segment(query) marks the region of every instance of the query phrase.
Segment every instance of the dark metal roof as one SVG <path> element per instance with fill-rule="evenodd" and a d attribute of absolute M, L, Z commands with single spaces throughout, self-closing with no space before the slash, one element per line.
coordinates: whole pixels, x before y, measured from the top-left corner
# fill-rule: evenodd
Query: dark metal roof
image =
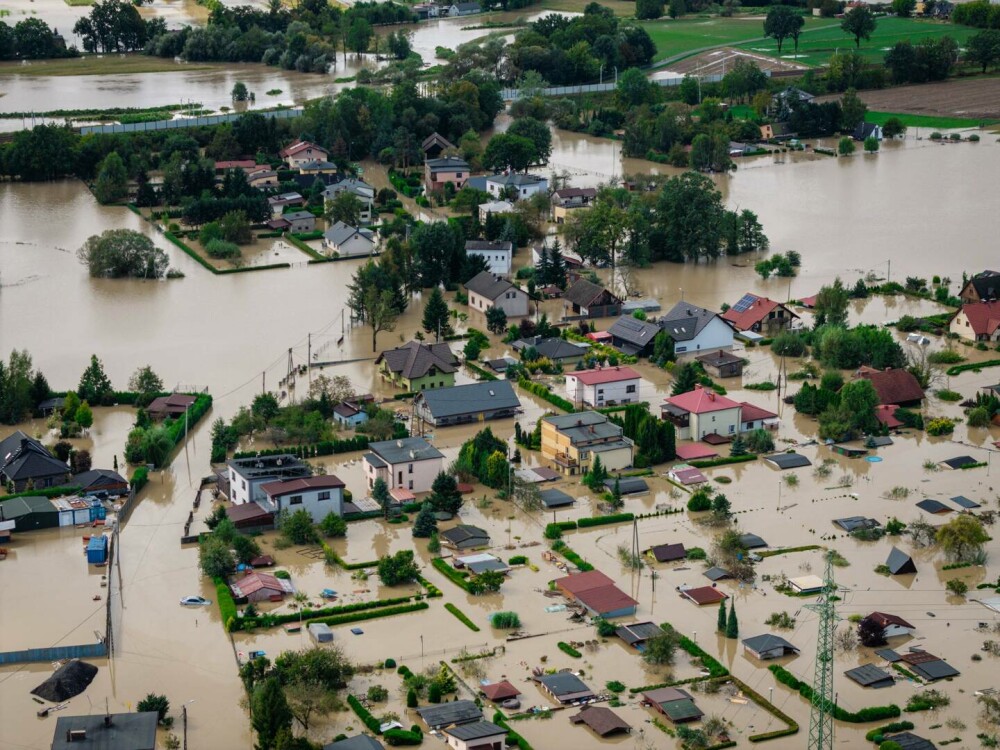
<path fill-rule="evenodd" d="M 929 513 L 935 514 L 951 512 L 953 510 L 938 500 L 930 499 L 925 499 L 916 503 L 917 507 Z"/>
<path fill-rule="evenodd" d="M 897 662 L 901 660 L 901 656 L 895 650 L 888 648 L 884 648 L 882 649 L 877 649 L 873 652 L 881 658 L 885 659 L 891 663 Z"/>
<path fill-rule="evenodd" d="M 514 288 L 513 284 L 505 279 L 499 277 L 488 271 L 482 271 L 465 283 L 465 287 L 470 293 L 474 293 L 492 301 L 497 299 L 502 295 Z M 521 294 L 526 293 L 518 289 Z"/>
<path fill-rule="evenodd" d="M 948 466 L 953 469 L 959 469 L 966 465 L 976 463 L 975 459 L 967 455 L 963 455 L 940 462 Z"/>
<path fill-rule="evenodd" d="M 677 303 L 674 307 L 658 320 L 658 327 L 667 332 L 674 341 L 688 341 L 697 337 L 704 328 L 710 323 L 713 318 L 718 317 L 717 313 L 683 301 Z"/>
<path fill-rule="evenodd" d="M 874 519 L 861 516 L 853 516 L 833 520 L 833 523 L 849 533 L 859 529 L 870 529 L 879 526 L 879 522 Z"/>
<path fill-rule="evenodd" d="M 549 489 L 540 492 L 540 498 L 545 507 L 549 508 L 562 507 L 573 504 L 575 500 L 573 497 L 558 489 Z"/>
<path fill-rule="evenodd" d="M 438 536 L 454 545 L 468 546 L 472 544 L 483 546 L 488 545 L 490 538 L 488 532 L 478 527 L 462 524 L 441 532 Z"/>
<path fill-rule="evenodd" d="M 149 712 L 114 714 L 110 714 L 110 725 L 106 725 L 104 713 L 85 716 L 58 716 L 51 746 L 52 750 L 76 750 L 82 746 L 90 750 L 155 750 L 158 715 L 154 710 Z M 68 733 L 73 730 L 84 730 L 86 734 L 86 742 L 70 741 Z"/>
<path fill-rule="evenodd" d="M 634 623 L 620 626 L 616 628 L 616 635 L 628 644 L 633 646 L 663 633 L 664 632 L 660 626 L 653 622 L 647 621 L 648 622 Z"/>
<path fill-rule="evenodd" d="M 328 744 L 323 747 L 323 750 L 384 750 L 384 746 L 379 742 L 370 736 L 361 734 Z"/>
<path fill-rule="evenodd" d="M 619 491 L 624 495 L 645 493 L 649 491 L 649 487 L 645 480 L 641 478 L 623 478 L 618 479 L 619 485 Z M 615 483 L 615 478 L 609 478 L 604 481 L 604 485 L 610 490 L 613 490 Z"/>
<path fill-rule="evenodd" d="M 955 503 L 961 507 L 968 509 L 972 509 L 981 507 L 979 503 L 960 495 L 951 498 L 951 502 Z"/>
<path fill-rule="evenodd" d="M 496 380 L 421 391 L 416 395 L 416 402 L 424 405 L 434 420 L 445 419 L 459 416 L 479 414 L 490 411 L 519 409 L 521 404 L 509 380 Z"/>
<path fill-rule="evenodd" d="M 537 676 L 537 681 L 546 687 L 551 693 L 557 697 L 573 693 L 589 692 L 589 688 L 580 678 L 569 672 L 560 672 L 554 674 Z"/>
<path fill-rule="evenodd" d="M 936 745 L 930 741 L 909 732 L 905 732 L 897 734 L 883 736 L 883 742 L 890 741 L 897 743 L 902 750 L 936 750 Z"/>
<path fill-rule="evenodd" d="M 521 339 L 513 344 L 513 348 L 519 352 L 530 347 L 535 348 L 539 355 L 553 361 L 581 357 L 588 351 L 590 345 L 579 345 L 557 337 L 546 338 L 532 337 L 527 339 Z"/>
<path fill-rule="evenodd" d="M 16 482 L 29 479 L 63 475 L 69 473 L 68 465 L 53 457 L 40 442 L 20 431 L 17 431 L 0 442 L 0 471 L 6 478 Z"/>
<path fill-rule="evenodd" d="M 732 574 L 728 571 L 717 566 L 713 566 L 704 571 L 703 575 L 713 581 L 715 581 L 732 578 Z"/>
<path fill-rule="evenodd" d="M 655 324 L 639 320 L 631 316 L 624 316 L 617 319 L 608 330 L 612 336 L 634 345 L 638 350 L 651 344 L 654 338 L 659 331 L 659 327 Z"/>
<path fill-rule="evenodd" d="M 756 534 L 748 533 L 740 536 L 740 544 L 746 549 L 753 549 L 767 547 L 768 545 L 766 541 Z"/>
<path fill-rule="evenodd" d="M 956 676 L 961 673 L 949 664 L 943 660 L 938 659 L 936 660 L 923 662 L 918 664 L 910 664 L 909 668 L 919 676 L 928 681 L 932 681 Z"/>
<path fill-rule="evenodd" d="M 872 664 L 868 664 L 844 671 L 845 676 L 864 687 L 885 687 L 894 683 L 893 677 L 886 671 Z"/>
<path fill-rule="evenodd" d="M 764 460 L 774 465 L 781 470 L 806 467 L 811 465 L 811 461 L 802 454 L 792 452 L 790 453 L 777 453 L 764 457 Z"/>
<path fill-rule="evenodd" d="M 695 720 L 704 715 L 704 714 L 691 699 L 682 699 L 659 704 L 661 710 L 674 722 L 679 722 Z"/>
<path fill-rule="evenodd" d="M 910 556 L 897 548 L 893 547 L 887 559 L 886 564 L 889 569 L 891 574 L 895 575 L 902 574 L 916 573 L 916 569 L 915 564 Z"/>
<path fill-rule="evenodd" d="M 460 740 L 466 741 L 484 738 L 494 736 L 500 734 L 506 734 L 507 730 L 497 725 L 487 721 L 481 721 L 473 723 L 465 724 L 444 730 L 446 734 L 454 737 Z"/>
<path fill-rule="evenodd" d="M 759 653 L 772 650 L 776 648 L 781 648 L 787 651 L 793 651 L 797 653 L 799 649 L 785 639 L 779 636 L 771 634 L 764 634 L 748 638 L 742 640 L 743 645 L 753 651 Z"/>
<path fill-rule="evenodd" d="M 380 365 L 384 360 L 389 371 L 395 373 L 399 373 L 403 378 L 410 379 L 422 377 L 434 368 L 438 371 L 444 373 L 454 373 L 457 369 L 458 359 L 446 343 L 425 344 L 415 341 L 411 341 L 399 347 L 384 351 L 376 358 L 375 364 Z"/>
<path fill-rule="evenodd" d="M 653 546 L 650 550 L 657 562 L 669 562 L 686 558 L 686 551 L 683 543 L 670 543 Z"/>
<path fill-rule="evenodd" d="M 461 700 L 448 703 L 416 709 L 416 712 L 429 727 L 440 727 L 455 724 L 462 724 L 482 720 L 483 716 L 482 712 L 472 700 Z"/>

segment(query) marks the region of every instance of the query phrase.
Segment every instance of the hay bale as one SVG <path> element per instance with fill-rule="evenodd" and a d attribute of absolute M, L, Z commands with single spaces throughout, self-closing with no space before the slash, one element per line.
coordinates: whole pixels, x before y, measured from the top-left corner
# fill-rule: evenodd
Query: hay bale
<path fill-rule="evenodd" d="M 39 697 L 54 703 L 59 703 L 74 697 L 85 691 L 98 672 L 98 668 L 88 663 L 75 659 L 64 664 L 46 680 L 30 692 Z"/>

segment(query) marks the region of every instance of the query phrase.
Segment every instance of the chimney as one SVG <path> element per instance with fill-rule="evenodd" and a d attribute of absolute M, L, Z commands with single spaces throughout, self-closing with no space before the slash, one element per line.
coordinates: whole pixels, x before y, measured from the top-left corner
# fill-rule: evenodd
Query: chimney
<path fill-rule="evenodd" d="M 112 717 L 110 713 L 106 713 L 104 717 L 103 722 L 105 728 L 110 728 L 112 725 Z"/>
<path fill-rule="evenodd" d="M 401 448 L 403 447 L 403 443 L 402 440 L 397 440 L 397 448 Z"/>
<path fill-rule="evenodd" d="M 66 734 L 66 741 L 69 743 L 86 741 L 87 737 L 86 729 L 69 729 Z"/>
<path fill-rule="evenodd" d="M 707 396 L 711 402 L 715 400 L 715 395 L 714 391 L 709 391 L 707 392 Z"/>

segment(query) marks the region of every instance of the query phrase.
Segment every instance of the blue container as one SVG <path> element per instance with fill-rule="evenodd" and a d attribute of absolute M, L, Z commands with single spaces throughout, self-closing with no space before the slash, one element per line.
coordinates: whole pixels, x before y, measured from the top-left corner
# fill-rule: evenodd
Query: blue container
<path fill-rule="evenodd" d="M 108 554 L 108 536 L 101 535 L 91 537 L 87 546 L 87 560 L 89 564 L 102 564 L 106 563 Z"/>

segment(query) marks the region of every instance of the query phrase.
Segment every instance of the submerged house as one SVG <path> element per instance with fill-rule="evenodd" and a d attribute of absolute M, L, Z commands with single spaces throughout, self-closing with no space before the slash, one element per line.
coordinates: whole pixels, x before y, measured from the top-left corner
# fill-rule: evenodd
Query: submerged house
<path fill-rule="evenodd" d="M 891 575 L 915 574 L 917 571 L 915 564 L 911 557 L 896 547 L 893 547 L 887 559 L 886 564 Z"/>
<path fill-rule="evenodd" d="M 290 512 L 301 510 L 308 512 L 314 523 L 319 523 L 331 513 L 342 516 L 344 512 L 344 494 L 345 483 L 334 475 L 320 475 L 316 476 L 283 480 L 265 483 L 261 487 L 266 499 L 259 504 L 266 510 L 276 514 L 286 510 Z"/>
<path fill-rule="evenodd" d="M 799 649 L 782 637 L 771 634 L 764 634 L 747 638 L 742 641 L 745 651 L 762 660 L 779 658 L 790 654 L 794 655 L 799 653 Z"/>
<path fill-rule="evenodd" d="M 502 309 L 508 318 L 528 316 L 529 310 L 529 298 L 526 292 L 505 279 L 488 271 L 482 271 L 464 284 L 468 294 L 468 307 L 483 313 L 494 307 Z"/>
<path fill-rule="evenodd" d="M 220 477 L 220 490 L 227 495 L 232 503 L 238 505 L 250 502 L 265 501 L 265 494 L 262 488 L 263 484 L 287 479 L 304 478 L 313 475 L 308 465 L 292 454 L 282 454 L 273 456 L 256 456 L 231 459 L 228 463 L 228 471 Z"/>
<path fill-rule="evenodd" d="M 599 571 L 593 570 L 567 576 L 554 581 L 555 588 L 567 598 L 581 604 L 593 615 L 609 618 L 631 615 L 635 613 L 638 602 L 617 587 L 612 579 Z"/>
<path fill-rule="evenodd" d="M 579 279 L 564 292 L 564 298 L 567 302 L 567 317 L 593 318 L 620 316 L 623 300 L 615 295 L 604 287 L 584 279 Z"/>
<path fill-rule="evenodd" d="M 611 404 L 628 404 L 639 400 L 640 374 L 629 366 L 616 366 L 573 371 L 566 374 L 566 395 L 571 401 L 594 407 L 601 407 Z"/>
<path fill-rule="evenodd" d="M 37 440 L 18 430 L 0 442 L 0 481 L 5 485 L 12 485 L 15 492 L 22 492 L 28 489 L 29 485 L 35 489 L 53 487 L 66 484 L 70 478 L 70 470 L 67 464 L 58 460 Z"/>
<path fill-rule="evenodd" d="M 716 312 L 681 301 L 657 321 L 657 325 L 673 339 L 675 354 L 680 355 L 688 353 L 712 351 L 732 348 L 734 341 L 734 333 L 732 325 Z"/>
<path fill-rule="evenodd" d="M 521 404 L 510 382 L 506 380 L 496 380 L 421 391 L 414 398 L 413 402 L 415 415 L 425 422 L 437 427 L 513 417 L 521 410 Z"/>
<path fill-rule="evenodd" d="M 369 489 L 373 487 L 375 480 L 380 477 L 386 481 L 390 490 L 398 488 L 417 493 L 430 491 L 433 481 L 443 469 L 444 457 L 442 453 L 420 436 L 369 443 L 369 452 L 363 455 L 365 474 Z"/>
<path fill-rule="evenodd" d="M 375 361 L 380 376 L 396 387 L 401 388 L 408 392 L 416 392 L 431 388 L 442 388 L 454 385 L 455 375 L 458 368 L 458 359 L 446 343 L 425 344 L 417 341 L 411 341 L 401 346 L 381 352 Z"/>
<path fill-rule="evenodd" d="M 622 427 L 610 421 L 607 416 L 595 411 L 544 417 L 541 424 L 541 445 L 542 459 L 562 474 L 571 476 L 588 472 L 595 456 L 599 456 L 602 464 L 609 472 L 626 468 L 632 465 L 634 444 L 630 439 L 624 436 Z"/>
<path fill-rule="evenodd" d="M 748 331 L 760 334 L 771 335 L 789 329 L 799 316 L 793 312 L 785 305 L 768 298 L 749 293 L 747 293 L 721 316 L 727 321 L 738 331 Z"/>
<path fill-rule="evenodd" d="M 919 406 L 925 396 L 924 391 L 914 375 L 907 370 L 890 368 L 883 370 L 879 370 L 868 367 L 862 367 L 856 372 L 855 379 L 869 379 L 879 398 L 879 404 L 901 407 Z"/>
<path fill-rule="evenodd" d="M 558 672 L 554 674 L 544 674 L 532 677 L 543 691 L 560 703 L 565 704 L 581 701 L 586 701 L 596 697 L 594 692 L 578 677 L 571 672 Z"/>

